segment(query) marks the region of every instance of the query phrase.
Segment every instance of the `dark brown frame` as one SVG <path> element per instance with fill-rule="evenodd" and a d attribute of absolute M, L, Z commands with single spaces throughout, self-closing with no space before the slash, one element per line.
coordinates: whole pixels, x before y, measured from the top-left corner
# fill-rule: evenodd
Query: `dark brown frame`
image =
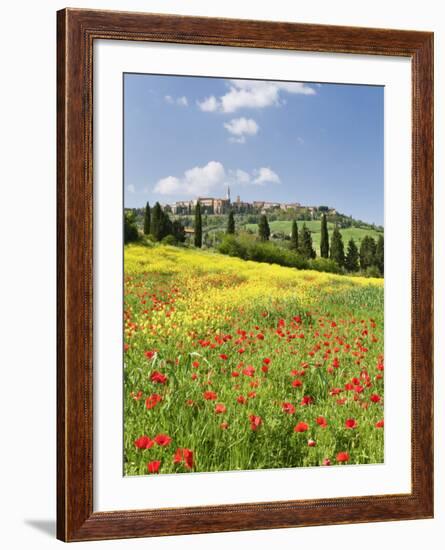
<path fill-rule="evenodd" d="M 58 86 L 57 105 L 58 243 L 58 381 L 57 430 L 58 434 L 57 537 L 65 541 L 103 539 L 292 527 L 313 525 L 412 519 L 433 517 L 433 36 L 430 32 L 359 28 L 133 13 L 65 9 L 57 13 L 57 78 Z M 93 43 L 97 39 L 147 41 L 357 54 L 371 54 L 409 57 L 412 62 L 412 421 L 412 492 L 407 494 L 384 495 L 166 509 L 108 512 L 93 512 L 93 473 L 92 469 L 93 435 L 93 235 L 92 95 Z"/>

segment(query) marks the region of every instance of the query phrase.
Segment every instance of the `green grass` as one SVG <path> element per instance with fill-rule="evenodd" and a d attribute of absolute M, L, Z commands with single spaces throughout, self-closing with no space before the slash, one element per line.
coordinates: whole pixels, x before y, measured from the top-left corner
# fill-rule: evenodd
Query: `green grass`
<path fill-rule="evenodd" d="M 358 248 L 363 238 L 368 235 L 377 240 L 382 233 L 368 228 L 356 228 L 341 229 L 340 231 L 342 235 L 345 248 L 346 249 L 348 242 L 352 237 L 355 241 Z M 320 237 L 321 221 L 298 221 L 297 224 L 300 231 L 304 222 L 311 233 L 314 247 L 318 256 L 320 253 Z M 292 221 L 271 221 L 269 225 L 272 233 L 277 232 L 283 233 L 289 235 L 291 232 Z M 244 227 L 256 233 L 258 230 L 258 224 L 246 224 Z M 334 227 L 334 224 L 328 222 L 328 231 L 331 233 Z"/>

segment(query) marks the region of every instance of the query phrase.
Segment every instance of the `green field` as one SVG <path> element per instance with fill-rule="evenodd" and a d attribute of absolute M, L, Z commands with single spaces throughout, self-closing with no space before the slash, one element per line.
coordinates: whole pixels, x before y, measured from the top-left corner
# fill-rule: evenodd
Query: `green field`
<path fill-rule="evenodd" d="M 340 231 L 342 235 L 344 244 L 346 249 L 348 241 L 352 238 L 354 239 L 358 248 L 363 238 L 368 235 L 377 240 L 380 235 L 384 234 L 378 231 L 366 228 L 353 228 L 341 229 Z M 320 253 L 320 237 L 321 221 L 298 221 L 297 223 L 300 232 L 304 222 L 311 233 L 314 247 L 318 256 Z M 292 221 L 271 221 L 269 225 L 272 233 L 278 233 L 291 234 Z M 258 224 L 246 224 L 244 228 L 256 232 L 258 231 Z M 334 224 L 328 222 L 328 229 L 330 234 L 334 228 Z"/>

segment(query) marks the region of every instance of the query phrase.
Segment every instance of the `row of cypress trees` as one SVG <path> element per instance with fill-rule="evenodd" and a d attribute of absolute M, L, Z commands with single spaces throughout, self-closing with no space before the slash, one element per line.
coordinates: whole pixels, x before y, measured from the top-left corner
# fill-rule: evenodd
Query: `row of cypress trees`
<path fill-rule="evenodd" d="M 150 235 L 156 241 L 160 241 L 170 235 L 177 242 L 185 242 L 185 229 L 179 220 L 175 220 L 172 222 L 169 216 L 162 208 L 158 201 L 157 201 L 152 209 L 147 201 L 145 209 L 143 231 L 145 235 Z"/>
<path fill-rule="evenodd" d="M 321 219 L 320 254 L 321 258 L 329 258 L 336 262 L 340 267 L 344 267 L 347 271 L 354 272 L 359 271 L 359 269 L 366 270 L 373 267 L 377 268 L 380 274 L 384 275 L 384 239 L 381 234 L 377 241 L 371 236 L 365 236 L 361 242 L 359 251 L 353 237 L 349 240 L 346 253 L 345 254 L 343 239 L 339 228 L 335 227 L 332 234 L 330 243 L 326 216 L 324 213 Z M 299 253 L 306 258 L 315 258 L 315 252 L 312 245 L 312 239 L 310 233 L 305 223 L 299 236 L 297 222 L 294 220 L 292 224 L 291 239 L 291 248 Z"/>
<path fill-rule="evenodd" d="M 312 259 L 316 257 L 315 251 L 313 247 L 311 233 L 304 222 L 301 232 L 299 232 L 297 222 L 294 220 L 292 224 L 291 237 L 291 241 L 290 245 L 292 250 L 299 253 L 303 258 L 308 259 Z"/>

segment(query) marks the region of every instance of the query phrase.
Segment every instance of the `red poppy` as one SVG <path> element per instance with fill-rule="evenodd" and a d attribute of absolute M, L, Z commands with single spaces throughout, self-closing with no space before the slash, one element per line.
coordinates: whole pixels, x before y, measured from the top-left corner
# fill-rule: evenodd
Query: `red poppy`
<path fill-rule="evenodd" d="M 229 425 L 227 422 L 223 422 L 220 424 L 220 428 L 223 430 L 224 430 L 228 429 Z"/>
<path fill-rule="evenodd" d="M 154 474 L 159 472 L 160 464 L 161 466 L 161 461 L 155 461 L 157 460 L 147 463 L 147 467 L 148 471 L 150 474 Z"/>
<path fill-rule="evenodd" d="M 322 465 L 325 466 L 330 466 L 331 464 L 331 462 L 329 458 L 324 458 L 322 462 Z"/>
<path fill-rule="evenodd" d="M 303 422 L 299 422 L 294 428 L 294 431 L 298 433 L 305 432 L 309 429 L 309 425 L 307 423 Z"/>
<path fill-rule="evenodd" d="M 320 416 L 316 418 L 316 422 L 320 427 L 325 428 L 328 426 L 327 421 L 325 417 L 321 416 Z"/>
<path fill-rule="evenodd" d="M 168 446 L 172 440 L 172 438 L 165 434 L 158 434 L 154 439 L 155 442 L 160 446 Z"/>
<path fill-rule="evenodd" d="M 349 453 L 347 452 L 339 452 L 336 457 L 337 462 L 341 463 L 348 462 L 350 458 Z"/>
<path fill-rule="evenodd" d="M 379 421 L 375 424 L 376 429 L 377 428 L 383 428 L 384 426 L 384 421 L 383 419 Z"/>
<path fill-rule="evenodd" d="M 264 335 L 262 333 L 258 333 L 260 334 L 257 334 L 257 339 L 262 340 L 264 340 Z"/>
<path fill-rule="evenodd" d="M 267 357 L 263 359 L 263 364 L 268 365 L 271 363 L 271 359 Z"/>
<path fill-rule="evenodd" d="M 241 395 L 237 397 L 237 402 L 240 404 L 245 404 L 246 402 L 246 398 L 243 396 Z"/>
<path fill-rule="evenodd" d="M 151 409 L 157 405 L 158 403 L 162 401 L 162 396 L 158 394 L 153 394 L 146 398 L 145 405 L 147 410 Z"/>
<path fill-rule="evenodd" d="M 370 399 L 373 403 L 377 403 L 381 401 L 381 399 L 379 395 L 377 394 L 372 394 L 370 398 Z"/>
<path fill-rule="evenodd" d="M 232 377 L 237 377 L 239 376 L 239 372 L 237 371 L 233 371 L 231 374 Z"/>
<path fill-rule="evenodd" d="M 303 383 L 300 379 L 294 379 L 292 382 L 292 386 L 295 387 L 300 387 L 304 384 Z"/>
<path fill-rule="evenodd" d="M 225 354 L 221 354 L 219 355 L 220 359 L 225 360 L 229 359 L 227 358 L 229 357 Z"/>
<path fill-rule="evenodd" d="M 355 429 L 357 426 L 358 425 L 355 419 L 351 418 L 350 418 L 345 421 L 345 427 L 348 429 Z"/>
<path fill-rule="evenodd" d="M 308 446 L 310 447 L 314 447 L 316 446 L 316 442 L 312 439 L 309 439 L 308 442 Z"/>
<path fill-rule="evenodd" d="M 139 449 L 149 449 L 153 446 L 155 442 L 147 436 L 143 435 L 134 441 L 135 446 Z"/>
<path fill-rule="evenodd" d="M 263 373 L 267 373 L 269 370 L 268 366 L 266 365 L 262 365 L 261 369 Z"/>
<path fill-rule="evenodd" d="M 156 350 L 150 350 L 152 351 L 147 351 L 143 354 L 149 359 L 152 359 L 156 354 L 157 353 Z"/>
<path fill-rule="evenodd" d="M 311 405 L 313 402 L 313 398 L 310 396 L 304 396 L 301 401 L 300 404 L 303 406 Z"/>
<path fill-rule="evenodd" d="M 289 402 L 285 402 L 283 403 L 282 404 L 282 411 L 288 414 L 294 414 L 296 410 L 294 406 L 290 403 Z"/>
<path fill-rule="evenodd" d="M 242 373 L 247 376 L 251 377 L 254 376 L 255 372 L 255 368 L 251 365 L 249 365 L 244 369 L 243 369 Z"/>
<path fill-rule="evenodd" d="M 204 392 L 203 396 L 205 400 L 215 400 L 217 399 L 217 395 L 215 392 L 211 391 L 207 391 L 205 392 Z"/>
<path fill-rule="evenodd" d="M 250 415 L 249 418 L 250 424 L 250 428 L 254 431 L 256 431 L 262 423 L 262 420 L 260 416 L 252 415 Z"/>
<path fill-rule="evenodd" d="M 220 403 L 221 404 L 216 404 L 214 409 L 216 414 L 220 414 L 225 413 L 227 409 L 226 409 L 225 405 Z"/>
<path fill-rule="evenodd" d="M 193 467 L 193 451 L 187 448 L 178 448 L 175 453 L 173 460 L 175 464 L 181 463 L 184 462 L 184 464 L 187 468 L 192 469 Z"/>
<path fill-rule="evenodd" d="M 194 368 L 198 368 L 200 364 L 198 361 L 193 361 L 192 365 Z"/>
<path fill-rule="evenodd" d="M 153 372 L 150 377 L 150 379 L 153 383 L 154 382 L 162 384 L 165 384 L 168 378 L 164 375 L 158 371 L 153 371 Z"/>

